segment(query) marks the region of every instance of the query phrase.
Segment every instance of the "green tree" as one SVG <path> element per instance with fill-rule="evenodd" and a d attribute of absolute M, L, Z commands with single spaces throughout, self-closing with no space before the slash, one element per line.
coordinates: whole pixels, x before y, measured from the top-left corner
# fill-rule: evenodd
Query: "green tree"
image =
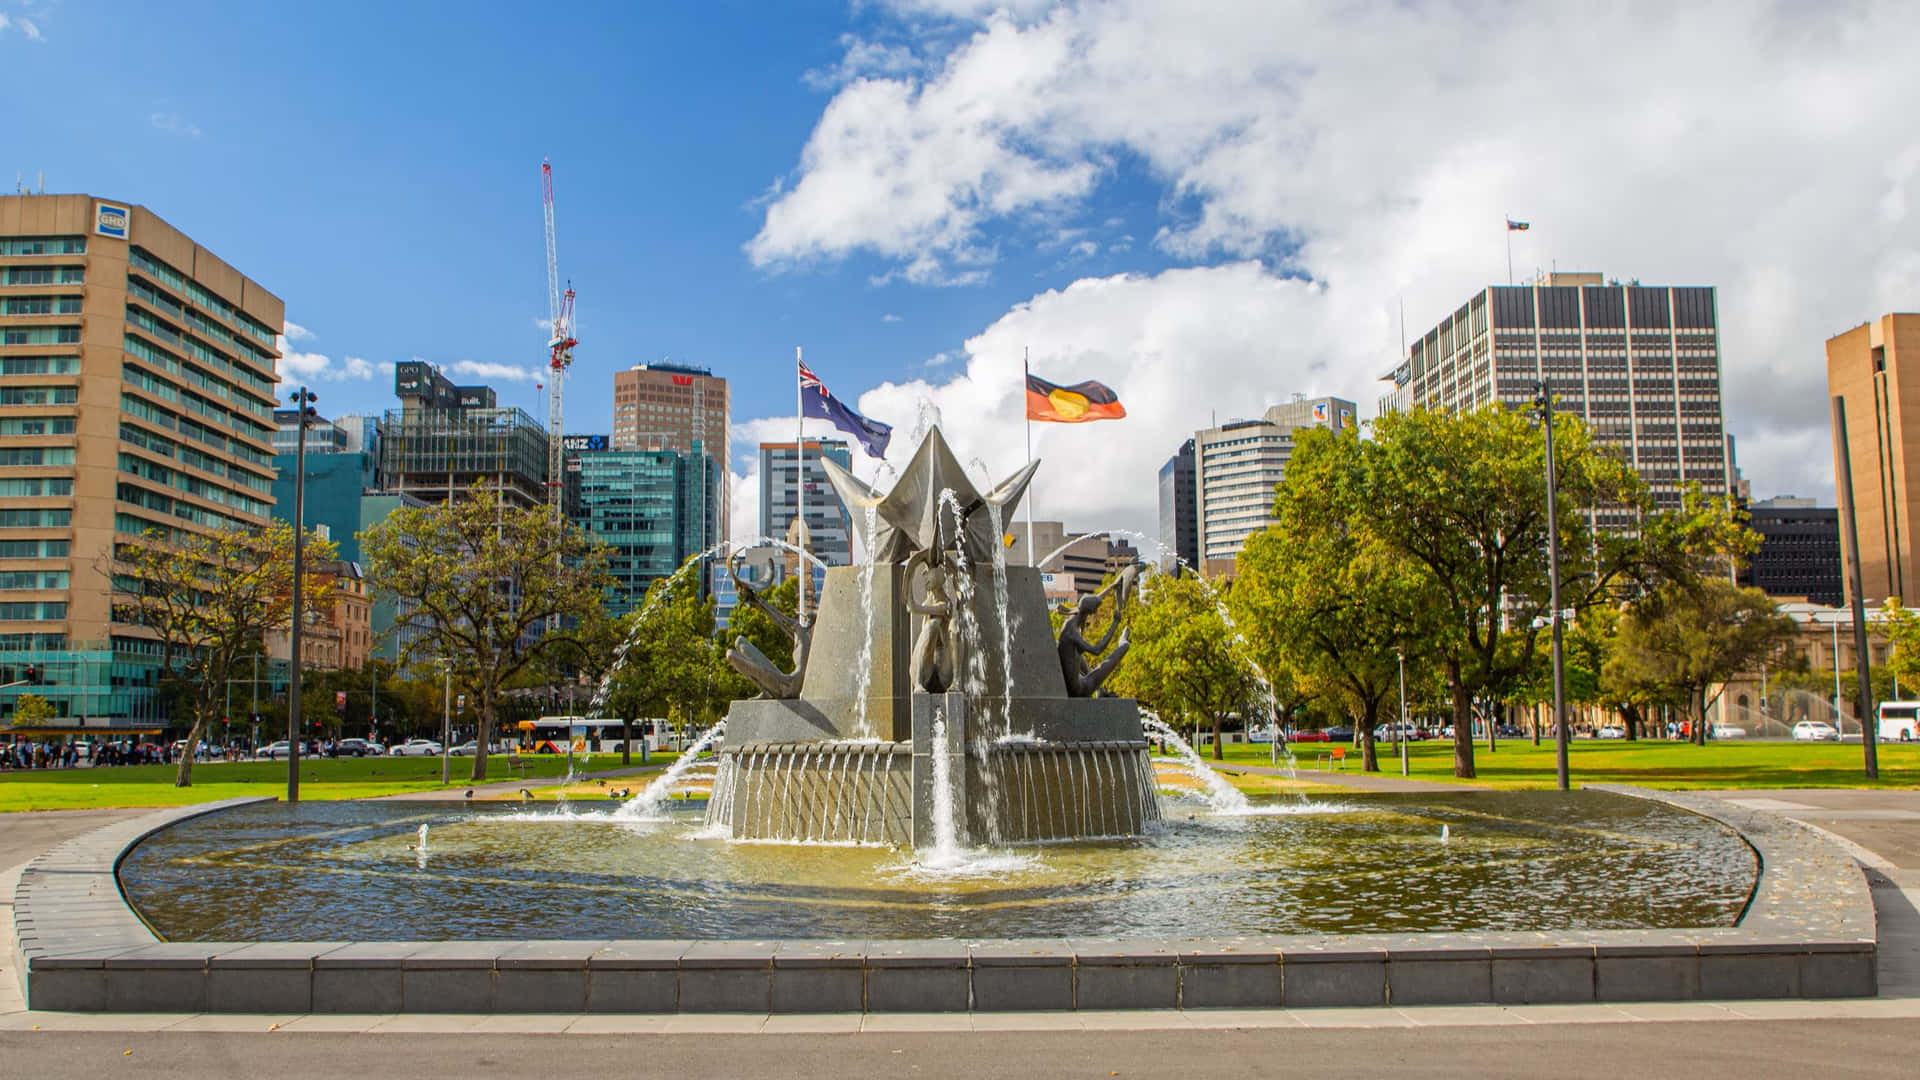
<path fill-rule="evenodd" d="M 1879 666 L 1888 670 L 1892 679 L 1896 679 L 1907 687 L 1920 687 L 1920 613 L 1904 607 L 1899 597 L 1889 597 L 1882 607 L 1883 620 L 1882 627 L 1890 643 L 1889 655 L 1885 664 Z"/>
<path fill-rule="evenodd" d="M 374 592 L 398 598 L 399 626 L 416 631 L 403 650 L 403 664 L 445 655 L 474 695 L 477 714 L 476 740 L 485 747 L 492 739 L 504 689 L 525 668 L 548 651 L 572 640 L 566 632 L 539 633 L 553 618 L 578 618 L 600 604 L 611 579 L 606 570 L 606 550 L 544 507 L 506 508 L 492 491 L 479 482 L 452 504 L 399 509 L 361 535 L 369 582 Z M 475 754 L 471 778 L 486 779 L 488 755 Z"/>
<path fill-rule="evenodd" d="M 112 577 L 115 622 L 145 626 L 161 643 L 160 669 L 189 705 L 193 718 L 186 743 L 196 747 L 225 704 L 228 681 L 238 674 L 240 662 L 260 649 L 266 632 L 288 628 L 291 620 L 294 531 L 291 525 L 276 521 L 261 529 L 232 528 L 204 534 L 176 530 L 170 537 L 153 530 L 138 540 L 117 542 L 106 568 Z M 314 534 L 305 539 L 304 605 L 312 613 L 331 605 L 332 577 L 312 571 L 335 559 L 333 543 Z M 193 753 L 182 754 L 176 772 L 176 787 L 192 786 Z"/>
<path fill-rule="evenodd" d="M 615 675 L 612 700 L 623 716 L 665 717 L 681 728 L 710 719 L 724 689 L 719 670 L 722 661 L 713 638 L 714 623 L 712 599 L 702 597 L 697 574 L 683 570 L 653 583 L 636 617 L 636 633 L 622 665 Z"/>
<path fill-rule="evenodd" d="M 1375 423 L 1374 439 L 1363 444 L 1366 466 L 1358 526 L 1427 570 L 1442 623 L 1432 648 L 1447 681 L 1455 731 L 1455 776 L 1475 776 L 1471 725 L 1475 698 L 1502 699 L 1512 694 L 1532 665 L 1550 597 L 1547 540 L 1550 530 L 1559 538 L 1561 605 L 1579 612 L 1669 579 L 1691 578 L 1704 563 L 1752 541 L 1722 502 L 1690 497 L 1681 513 L 1659 514 L 1643 482 L 1620 457 L 1595 445 L 1584 422 L 1556 413 L 1554 441 L 1558 522 L 1547 522 L 1543 438 L 1526 414 L 1494 406 L 1454 416 L 1424 409 L 1388 414 Z M 1601 508 L 1638 515 L 1638 533 L 1595 532 L 1590 513 Z"/>
<path fill-rule="evenodd" d="M 56 709 L 46 698 L 38 694 L 26 693 L 17 698 L 11 720 L 12 726 L 25 727 L 43 723 L 56 717 Z"/>
<path fill-rule="evenodd" d="M 1286 671 L 1308 686 L 1332 692 L 1345 702 L 1358 727 L 1364 771 L 1379 771 L 1374 733 L 1384 707 L 1398 696 L 1401 655 L 1421 655 L 1436 630 L 1431 614 L 1436 606 L 1430 579 L 1417 564 L 1355 524 L 1363 515 L 1365 463 L 1357 433 L 1314 429 L 1300 434 L 1284 480 L 1276 487 L 1275 525 L 1249 537 L 1237 561 L 1239 576 L 1230 594 L 1237 620 L 1265 671 Z"/>
<path fill-rule="evenodd" d="M 1691 584 L 1671 582 L 1639 601 L 1621 621 L 1610 670 L 1617 682 L 1666 690 L 1683 703 L 1693 717 L 1693 741 L 1705 744 L 1707 690 L 1771 657 L 1795 636 L 1793 621 L 1780 612 L 1772 599 L 1756 589 L 1743 589 L 1715 576 Z"/>
<path fill-rule="evenodd" d="M 1133 697 L 1175 725 L 1183 720 L 1196 730 L 1203 721 L 1212 723 L 1214 758 L 1223 758 L 1222 733 L 1225 720 L 1233 714 L 1250 714 L 1259 699 L 1259 686 L 1252 664 L 1222 616 L 1213 593 L 1200 579 L 1186 573 L 1153 575 L 1124 616 L 1130 639 L 1129 653 L 1107 684 L 1115 694 Z"/>

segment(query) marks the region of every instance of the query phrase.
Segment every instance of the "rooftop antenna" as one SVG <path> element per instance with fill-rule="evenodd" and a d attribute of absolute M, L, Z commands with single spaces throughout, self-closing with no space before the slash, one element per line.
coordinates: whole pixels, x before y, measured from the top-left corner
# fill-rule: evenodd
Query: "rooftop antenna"
<path fill-rule="evenodd" d="M 44 170 L 40 170 L 38 174 L 38 189 L 37 194 L 45 195 L 44 174 Z"/>

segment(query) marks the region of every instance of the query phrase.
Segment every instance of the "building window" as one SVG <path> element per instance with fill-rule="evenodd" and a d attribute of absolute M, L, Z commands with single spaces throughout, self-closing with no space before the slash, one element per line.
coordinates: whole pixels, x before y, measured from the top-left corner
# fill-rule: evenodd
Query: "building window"
<path fill-rule="evenodd" d="M 26 345 L 77 344 L 80 340 L 80 327 L 10 327 L 0 331 L 0 345 Z"/>
<path fill-rule="evenodd" d="M 72 417 L 14 417 L 0 419 L 0 436 L 17 435 L 61 435 L 74 433 L 76 420 Z"/>
<path fill-rule="evenodd" d="M 77 387 L 64 386 L 60 387 L 0 387 L 0 406 L 72 404 L 77 402 Z"/>
<path fill-rule="evenodd" d="M 87 241 L 83 235 L 62 237 L 28 237 L 0 238 L 0 256 L 27 256 L 57 254 L 85 254 Z"/>

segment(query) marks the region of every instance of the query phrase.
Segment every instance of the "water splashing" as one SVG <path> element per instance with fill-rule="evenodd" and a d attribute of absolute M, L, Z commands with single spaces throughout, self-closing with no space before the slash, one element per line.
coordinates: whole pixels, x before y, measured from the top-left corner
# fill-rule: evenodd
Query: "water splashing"
<path fill-rule="evenodd" d="M 1250 804 L 1245 795 L 1235 788 L 1203 761 L 1194 749 L 1174 729 L 1146 710 L 1141 710 L 1141 725 L 1162 737 L 1176 754 L 1180 768 L 1202 785 L 1205 799 L 1214 813 L 1225 814 L 1245 814 L 1250 810 Z"/>
<path fill-rule="evenodd" d="M 427 845 L 429 830 L 428 824 L 422 823 L 419 827 L 417 833 L 417 843 L 414 848 L 416 855 L 416 865 L 418 869 L 425 870 L 427 865 Z"/>
<path fill-rule="evenodd" d="M 642 792 L 616 811 L 614 817 L 620 820 L 652 820 L 658 817 L 660 806 L 686 774 L 693 769 L 701 753 L 707 750 L 724 733 L 725 723 L 724 719 L 698 739 L 663 773 L 652 781 Z"/>

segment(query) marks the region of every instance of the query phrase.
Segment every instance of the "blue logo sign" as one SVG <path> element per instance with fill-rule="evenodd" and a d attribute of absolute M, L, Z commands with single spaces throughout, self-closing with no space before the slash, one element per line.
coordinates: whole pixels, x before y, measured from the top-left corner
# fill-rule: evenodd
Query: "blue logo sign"
<path fill-rule="evenodd" d="M 118 239 L 127 239 L 130 220 L 130 210 L 126 207 L 103 203 L 96 203 L 95 234 Z"/>

